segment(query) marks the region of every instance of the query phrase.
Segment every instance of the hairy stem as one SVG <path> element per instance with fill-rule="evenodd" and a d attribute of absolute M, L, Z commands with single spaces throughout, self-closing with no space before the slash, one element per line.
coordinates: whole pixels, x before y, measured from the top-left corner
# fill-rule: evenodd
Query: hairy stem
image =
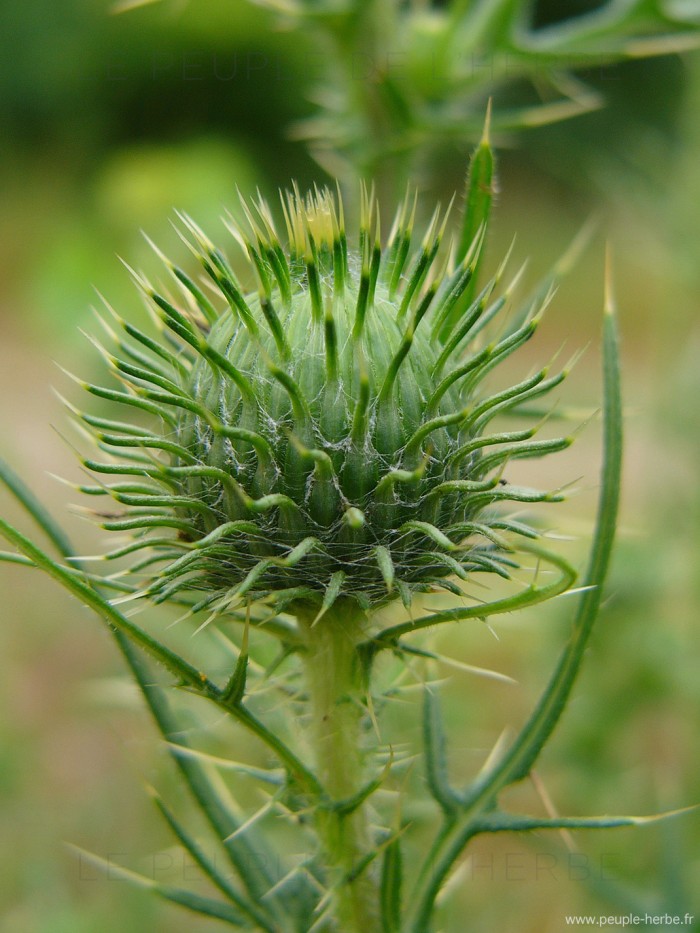
<path fill-rule="evenodd" d="M 366 865 L 372 846 L 365 803 L 353 808 L 338 806 L 359 794 L 363 779 L 363 754 L 361 741 L 362 697 L 362 678 L 357 648 L 364 638 L 363 624 L 364 616 L 351 604 L 341 602 L 314 624 L 313 617 L 301 618 L 306 636 L 305 664 L 311 716 L 311 733 L 319 779 L 328 799 L 317 811 L 317 825 L 328 869 L 336 922 L 341 933 L 380 933 L 378 884 L 373 865 Z"/>

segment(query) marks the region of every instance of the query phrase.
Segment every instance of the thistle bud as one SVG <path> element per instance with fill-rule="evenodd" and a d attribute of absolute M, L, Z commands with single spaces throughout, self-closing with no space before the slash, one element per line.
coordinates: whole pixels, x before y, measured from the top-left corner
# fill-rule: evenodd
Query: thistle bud
<path fill-rule="evenodd" d="M 535 533 L 507 516 L 503 504 L 550 500 L 556 496 L 503 483 L 501 474 L 507 460 L 539 456 L 567 446 L 569 439 L 536 440 L 534 428 L 499 433 L 491 426 L 496 417 L 548 392 L 564 378 L 542 370 L 517 384 L 490 394 L 483 389 L 485 376 L 533 335 L 541 309 L 538 303 L 490 343 L 483 339 L 487 327 L 505 306 L 511 289 L 499 290 L 503 267 L 478 291 L 473 280 L 483 240 L 483 227 L 464 254 L 444 242 L 447 219 L 436 210 L 422 238 L 414 236 L 415 198 L 405 198 L 383 247 L 377 201 L 363 189 L 357 242 L 348 243 L 341 200 L 326 189 L 302 197 L 296 190 L 281 199 L 285 234 L 281 236 L 265 201 L 243 205 L 245 223 L 229 225 L 257 286 L 245 289 L 226 257 L 190 219 L 182 218 L 186 240 L 203 268 L 205 285 L 163 257 L 176 283 L 176 297 L 135 276 L 162 328 L 160 341 L 121 320 L 120 355 L 108 357 L 125 390 L 86 387 L 95 394 L 147 412 L 159 425 L 152 430 L 84 415 L 102 447 L 115 455 L 114 462 L 85 461 L 90 470 L 123 479 L 91 491 L 107 491 L 128 510 L 103 527 L 137 535 L 132 543 L 112 554 L 152 552 L 138 567 L 163 562 L 145 592 L 160 602 L 184 591 L 201 591 L 200 607 L 228 608 L 245 598 L 269 598 L 277 609 L 320 611 L 340 599 L 353 599 L 366 611 L 398 596 L 409 606 L 414 592 L 458 588 L 452 579 L 489 572 L 507 577 L 515 562 L 509 537 Z"/>

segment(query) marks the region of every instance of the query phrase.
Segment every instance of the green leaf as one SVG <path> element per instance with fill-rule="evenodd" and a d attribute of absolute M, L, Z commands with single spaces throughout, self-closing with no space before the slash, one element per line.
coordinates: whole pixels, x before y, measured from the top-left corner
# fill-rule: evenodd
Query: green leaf
<path fill-rule="evenodd" d="M 43 505 L 4 460 L 0 456 L 0 478 L 20 503 L 44 532 L 57 550 L 62 556 L 67 557 L 73 553 L 71 545 L 63 530 Z"/>
<path fill-rule="evenodd" d="M 223 903 L 187 890 L 159 883 L 148 877 L 132 871 L 72 845 L 71 847 L 83 862 L 88 862 L 106 874 L 110 879 L 118 878 L 155 893 L 164 899 L 204 916 L 219 919 L 239 928 L 251 929 L 243 915 L 230 905 Z"/>
<path fill-rule="evenodd" d="M 69 592 L 94 611 L 114 629 L 124 632 L 129 638 L 162 664 L 183 683 L 212 698 L 218 697 L 219 693 L 218 688 L 203 674 L 171 650 L 154 639 L 120 613 L 94 589 L 77 575 L 72 568 L 67 568 L 53 560 L 16 529 L 0 518 L 0 534 L 13 544 L 38 567 L 55 579 Z"/>
<path fill-rule="evenodd" d="M 249 925 L 243 921 L 237 911 L 229 905 L 187 890 L 164 885 L 159 885 L 153 890 L 164 899 L 203 916 L 221 920 L 239 928 L 250 929 Z"/>
<path fill-rule="evenodd" d="M 32 561 L 24 556 L 14 552 L 4 551 L 0 551 L 0 561 L 17 564 L 22 566 L 31 567 L 35 566 Z"/>
<path fill-rule="evenodd" d="M 382 864 L 380 891 L 381 921 L 383 933 L 399 933 L 401 924 L 401 895 L 403 868 L 402 863 L 401 843 L 399 838 L 394 838 L 385 849 Z"/>
<path fill-rule="evenodd" d="M 247 776 L 253 779 L 277 788 L 284 786 L 285 782 L 285 774 L 282 768 L 270 769 L 260 768 L 224 757 L 214 755 L 174 742 L 168 742 L 168 750 L 177 757 L 188 757 L 194 759 L 206 765 L 212 765 L 218 770 L 228 771 Z"/>
<path fill-rule="evenodd" d="M 460 800 L 449 783 L 446 753 L 446 741 L 439 699 L 436 691 L 427 685 L 424 691 L 423 735 L 425 751 L 425 759 L 428 787 L 432 796 L 448 816 L 454 813 L 460 804 Z"/>
<path fill-rule="evenodd" d="M 544 829 L 556 830 L 567 829 L 572 830 L 624 828 L 648 825 L 685 814 L 698 809 L 697 805 L 647 816 L 627 816 L 569 817 L 536 817 L 498 812 L 487 814 L 475 823 L 477 832 L 525 832 Z"/>
<path fill-rule="evenodd" d="M 317 789 L 314 777 L 282 742 L 247 711 L 231 709 L 224 700 L 221 692 L 208 678 L 169 649 L 158 642 L 123 616 L 92 587 L 77 574 L 73 568 L 67 568 L 55 562 L 12 526 L 0 519 L 0 533 L 17 546 L 33 564 L 46 572 L 106 621 L 114 633 L 133 671 L 139 671 L 137 677 L 151 709 L 152 692 L 145 685 L 152 683 L 152 677 L 133 650 L 132 645 L 137 645 L 161 663 L 183 683 L 195 691 L 222 705 L 250 730 L 276 751 L 289 769 Z M 173 722 L 168 733 L 173 734 L 179 731 L 179 726 Z"/>
<path fill-rule="evenodd" d="M 169 749 L 174 762 L 218 839 L 222 841 L 228 857 L 252 898 L 258 900 L 274 882 L 266 866 L 272 863 L 271 853 L 266 854 L 262 840 L 245 838 L 229 841 L 241 823 L 231 811 L 223 795 L 218 792 L 213 781 L 200 761 L 177 753 L 175 749 L 188 749 L 188 745 L 179 721 L 172 711 L 163 690 L 157 683 L 145 659 L 124 631 L 111 627 L 116 641 L 137 683 L 160 732 Z M 0 459 L 0 477 L 65 557 L 72 558 L 75 552 L 70 542 L 42 505 L 19 478 Z M 18 555 L 18 560 L 38 566 L 31 558 Z"/>
<path fill-rule="evenodd" d="M 479 144 L 472 154 L 466 182 L 464 213 L 456 256 L 456 262 L 462 262 L 479 235 L 480 229 L 485 231 L 488 226 L 496 184 L 495 159 L 490 140 L 491 100 L 489 98 L 482 137 Z M 459 318 L 462 309 L 471 305 L 478 283 L 478 272 L 483 259 L 483 244 L 477 255 L 473 273 L 464 291 L 452 313 L 444 325 L 440 338 L 444 341 L 449 334 L 455 321 Z"/>
<path fill-rule="evenodd" d="M 312 623 L 312 626 L 317 625 L 328 611 L 333 608 L 335 602 L 341 594 L 346 575 L 344 570 L 337 570 L 331 577 L 326 587 L 326 591 L 323 595 L 323 602 L 317 616 Z"/>
<path fill-rule="evenodd" d="M 248 649 L 250 621 L 248 616 L 246 621 L 240 653 L 233 673 L 224 691 L 224 700 L 234 706 L 240 704 L 244 698 L 247 677 L 249 656 Z"/>
<path fill-rule="evenodd" d="M 384 545 L 378 545 L 373 552 L 386 587 L 387 593 L 391 594 L 394 586 L 395 570 L 392 558 L 391 553 Z"/>
<path fill-rule="evenodd" d="M 543 602 L 568 590 L 576 579 L 576 573 L 564 559 L 559 556 L 528 543 L 522 543 L 519 547 L 519 551 L 532 554 L 544 562 L 552 564 L 560 572 L 560 576 L 554 582 L 540 586 L 535 583 L 528 585 L 512 596 L 468 607 L 443 610 L 415 619 L 389 626 L 381 631 L 371 642 L 366 643 L 365 651 L 376 653 L 380 650 L 393 647 L 399 638 L 419 630 L 448 622 L 463 621 L 469 619 L 482 619 L 498 614 L 509 612 Z"/>
<path fill-rule="evenodd" d="M 393 753 L 392 751 L 385 766 L 377 776 L 369 781 L 362 787 L 351 797 L 336 801 L 332 801 L 329 806 L 332 811 L 342 816 L 348 816 L 355 812 L 375 791 L 379 789 L 390 773 L 393 763 Z"/>
<path fill-rule="evenodd" d="M 215 860 L 212 860 L 192 837 L 165 804 L 160 797 L 154 795 L 154 801 L 161 814 L 164 818 L 179 841 L 208 878 L 219 888 L 241 913 L 248 917 L 260 928 L 268 933 L 275 933 L 275 929 L 269 917 L 256 905 L 242 896 L 238 890 L 232 885 L 230 879 L 221 872 Z"/>
<path fill-rule="evenodd" d="M 263 840 L 250 835 L 231 838 L 241 824 L 228 803 L 223 785 L 220 792 L 214 770 L 206 767 L 192 751 L 182 729 L 182 725 L 172 710 L 163 688 L 158 685 L 144 657 L 122 632 L 115 632 L 115 638 L 138 684 L 174 762 L 202 812 L 222 845 L 230 862 L 243 882 L 251 898 L 259 900 L 274 882 L 268 867 L 272 863 L 272 854 L 267 852 Z"/>
<path fill-rule="evenodd" d="M 617 330 L 611 291 L 608 283 L 603 334 L 603 379 L 604 383 L 602 483 L 592 549 L 571 636 L 535 709 L 508 750 L 469 788 L 463 798 L 463 810 L 460 818 L 443 826 L 423 864 L 410 906 L 411 915 L 405 933 L 422 933 L 428 927 L 435 899 L 454 862 L 477 831 L 484 812 L 495 802 L 499 791 L 527 775 L 557 724 L 572 690 L 599 608 L 614 541 L 619 500 L 622 454 L 622 413 Z"/>
<path fill-rule="evenodd" d="M 487 786 L 492 791 L 526 777 L 544 745 L 554 730 L 572 690 L 600 605 L 613 547 L 619 502 L 622 455 L 622 414 L 617 329 L 611 296 L 608 291 L 604 321 L 603 348 L 604 403 L 603 414 L 603 460 L 602 479 L 595 533 L 587 571 L 581 583 L 584 588 L 578 604 L 571 637 L 535 710 L 504 758 L 496 764 L 493 772 L 486 775 L 472 791 L 472 800 L 482 795 Z"/>

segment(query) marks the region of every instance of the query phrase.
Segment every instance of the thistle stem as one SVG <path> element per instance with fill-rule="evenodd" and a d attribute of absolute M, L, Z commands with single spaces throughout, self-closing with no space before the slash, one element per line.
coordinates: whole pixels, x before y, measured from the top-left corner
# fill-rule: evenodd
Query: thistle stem
<path fill-rule="evenodd" d="M 314 624 L 314 617 L 300 617 L 306 636 L 305 662 L 311 719 L 311 739 L 313 744 L 318 778 L 328 798 L 326 805 L 318 808 L 317 826 L 329 872 L 329 884 L 333 892 L 334 918 L 341 933 L 380 933 L 378 882 L 373 864 L 365 865 L 372 848 L 366 804 L 361 804 L 349 813 L 333 805 L 353 798 L 361 789 L 363 778 L 363 753 L 361 744 L 362 684 L 358 647 L 366 637 L 363 626 L 364 616 L 351 604 L 340 602 Z"/>

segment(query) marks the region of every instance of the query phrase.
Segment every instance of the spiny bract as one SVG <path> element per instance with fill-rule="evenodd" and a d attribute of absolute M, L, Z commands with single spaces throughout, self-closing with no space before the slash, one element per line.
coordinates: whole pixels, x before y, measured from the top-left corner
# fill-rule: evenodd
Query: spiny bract
<path fill-rule="evenodd" d="M 127 337 L 114 336 L 122 358 L 105 354 L 123 389 L 85 385 L 92 394 L 143 410 L 160 421 L 158 431 L 89 415 L 80 416 L 95 432 L 99 447 L 112 455 L 109 462 L 84 461 L 91 472 L 127 478 L 114 484 L 82 487 L 85 492 L 110 495 L 129 510 L 103 523 L 104 528 L 136 534 L 135 540 L 108 556 L 119 557 L 149 548 L 137 571 L 164 563 L 143 592 L 160 602 L 184 591 L 200 591 L 197 607 L 223 610 L 244 599 L 270 597 L 276 609 L 303 605 L 322 612 L 340 597 L 356 599 L 365 610 L 399 595 L 407 606 L 414 592 L 441 588 L 461 592 L 450 579 L 484 571 L 505 576 L 516 561 L 503 532 L 534 537 L 533 530 L 499 512 L 500 503 L 550 501 L 558 496 L 507 484 L 500 476 L 508 459 L 539 456 L 566 447 L 570 439 L 534 440 L 535 428 L 498 433 L 489 431 L 493 418 L 551 390 L 563 377 L 543 370 L 505 390 L 484 396 L 480 388 L 487 373 L 531 337 L 548 296 L 544 292 L 489 344 L 482 332 L 506 304 L 511 289 L 494 297 L 503 269 L 476 295 L 473 279 L 484 230 L 464 257 L 440 248 L 447 220 L 437 209 L 419 246 L 412 245 L 416 199 L 408 196 L 398 211 L 386 247 L 382 250 L 377 202 L 363 188 L 357 249 L 347 246 L 341 199 L 324 190 L 302 198 L 296 189 L 281 199 L 288 244 L 284 249 L 266 202 L 243 205 L 247 226 L 229 225 L 257 282 L 257 290 L 247 294 L 223 253 L 186 217 L 186 241 L 205 269 L 206 286 L 162 257 L 177 283 L 177 298 L 134 274 L 162 328 L 160 341 L 117 318 Z"/>

